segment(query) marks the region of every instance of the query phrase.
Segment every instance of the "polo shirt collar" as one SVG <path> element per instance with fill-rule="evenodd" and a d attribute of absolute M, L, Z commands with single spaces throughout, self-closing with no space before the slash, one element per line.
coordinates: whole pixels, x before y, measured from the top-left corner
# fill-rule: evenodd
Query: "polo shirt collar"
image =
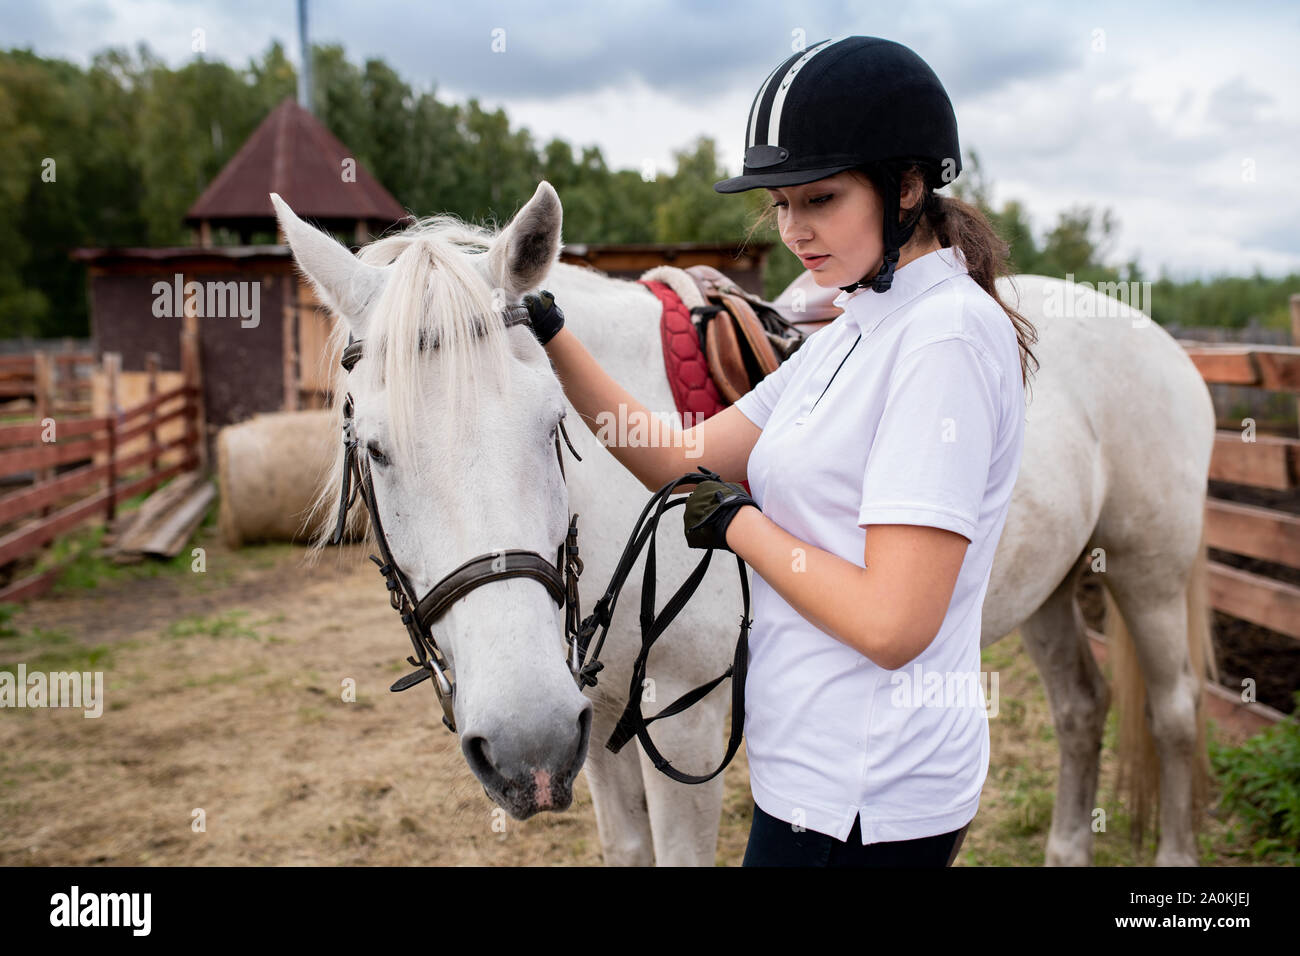
<path fill-rule="evenodd" d="M 883 293 L 877 293 L 868 288 L 861 288 L 851 293 L 840 292 L 833 301 L 850 321 L 857 325 L 863 334 L 869 333 L 885 318 L 937 285 L 958 275 L 968 274 L 966 259 L 958 247 L 938 249 L 916 259 L 896 270 L 890 289 Z"/>

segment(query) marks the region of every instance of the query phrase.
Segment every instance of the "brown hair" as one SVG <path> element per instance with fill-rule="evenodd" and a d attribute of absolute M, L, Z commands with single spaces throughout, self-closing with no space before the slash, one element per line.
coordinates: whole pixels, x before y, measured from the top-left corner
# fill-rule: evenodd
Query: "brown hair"
<path fill-rule="evenodd" d="M 1037 332 L 1030 322 L 1002 299 L 995 285 L 996 278 L 1010 274 L 1009 247 L 978 207 L 959 199 L 935 194 L 934 189 L 939 184 L 937 170 L 921 162 L 895 162 L 892 170 L 895 182 L 905 183 L 919 176 L 922 182 L 922 198 L 918 204 L 902 211 L 904 222 L 917 218 L 917 225 L 910 242 L 925 244 L 935 238 L 943 248 L 959 247 L 964 255 L 970 276 L 1006 313 L 1016 331 L 1021 358 L 1022 381 L 1027 387 L 1031 361 L 1036 371 L 1038 363 L 1030 347 L 1037 339 Z M 850 171 L 858 180 L 869 183 L 880 196 L 888 185 L 879 167 L 863 166 Z M 769 206 L 756 220 L 749 233 L 766 223 L 775 227 L 776 210 Z"/>

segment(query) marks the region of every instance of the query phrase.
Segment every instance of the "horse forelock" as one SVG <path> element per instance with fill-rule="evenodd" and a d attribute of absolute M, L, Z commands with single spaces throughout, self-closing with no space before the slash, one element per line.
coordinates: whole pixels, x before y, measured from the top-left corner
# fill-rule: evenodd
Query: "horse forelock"
<path fill-rule="evenodd" d="M 366 245 L 357 256 L 363 263 L 392 267 L 387 283 L 369 311 L 363 358 L 349 374 L 339 363 L 351 332 L 347 321 L 336 319 L 326 350 L 331 367 L 335 434 L 341 434 L 345 396 L 385 394 L 390 450 L 395 466 L 422 471 L 430 465 L 416 454 L 417 437 L 432 424 L 458 447 L 464 442 L 477 417 L 479 392 L 490 382 L 509 388 L 510 346 L 501 310 L 507 304 L 480 270 L 496 232 L 446 215 L 425 218 L 404 230 Z M 332 531 L 343 480 L 343 456 L 341 450 L 311 511 L 318 526 L 314 548 L 323 547 Z M 436 350 L 423 347 L 436 342 Z"/>

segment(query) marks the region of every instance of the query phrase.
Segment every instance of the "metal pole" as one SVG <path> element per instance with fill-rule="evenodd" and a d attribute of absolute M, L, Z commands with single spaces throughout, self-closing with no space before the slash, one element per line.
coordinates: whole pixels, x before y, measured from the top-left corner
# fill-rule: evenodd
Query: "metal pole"
<path fill-rule="evenodd" d="M 312 112 L 312 79 L 310 42 L 308 36 L 308 0 L 298 0 L 298 17 L 301 63 L 298 80 L 298 104 L 308 112 Z"/>

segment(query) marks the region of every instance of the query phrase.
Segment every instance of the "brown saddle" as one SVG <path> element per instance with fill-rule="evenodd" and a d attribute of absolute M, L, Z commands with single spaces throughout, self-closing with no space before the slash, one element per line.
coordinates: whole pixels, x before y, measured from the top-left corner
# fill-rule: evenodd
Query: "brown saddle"
<path fill-rule="evenodd" d="M 706 265 L 694 265 L 684 270 L 691 276 L 708 305 L 691 309 L 712 378 L 725 402 L 733 403 L 794 353 L 816 328 L 806 331 L 786 320 L 772 304 L 742 289 L 717 269 Z M 818 328 L 826 322 L 815 323 Z"/>

